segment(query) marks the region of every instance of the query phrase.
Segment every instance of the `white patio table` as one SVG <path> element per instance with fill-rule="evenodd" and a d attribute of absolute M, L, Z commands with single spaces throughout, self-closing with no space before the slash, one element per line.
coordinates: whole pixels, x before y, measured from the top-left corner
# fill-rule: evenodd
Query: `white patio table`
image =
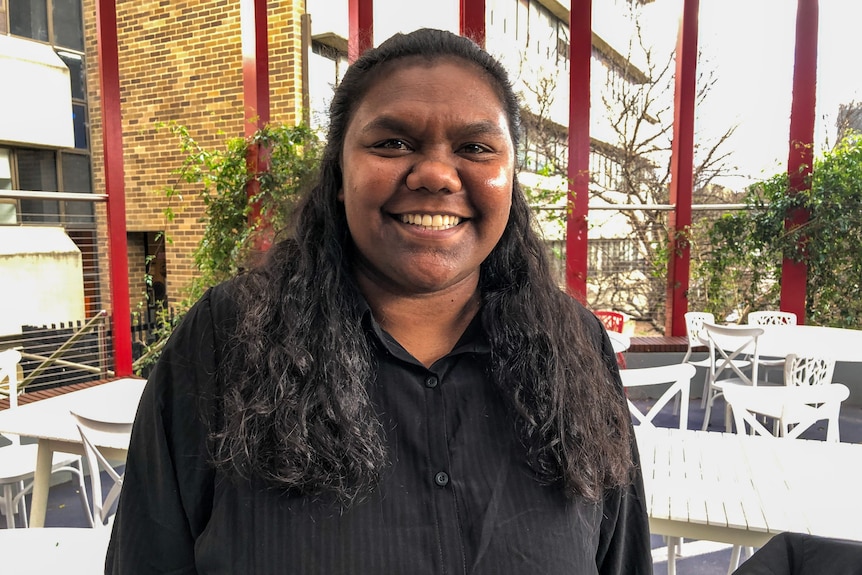
<path fill-rule="evenodd" d="M 768 325 L 759 327 L 764 330 L 764 334 L 757 339 L 760 357 L 785 357 L 791 353 L 824 356 L 830 357 L 840 362 L 862 362 L 862 330 L 806 325 Z"/>
<path fill-rule="evenodd" d="M 862 475 L 862 444 L 832 443 L 816 441 L 639 426 L 635 430 L 642 464 L 651 532 L 656 534 L 759 547 L 776 534 L 787 531 L 828 537 L 862 541 L 862 491 L 859 487 L 859 479 Z"/>
<path fill-rule="evenodd" d="M 83 454 L 83 445 L 71 411 L 96 421 L 123 423 L 132 423 L 146 380 L 134 378 L 121 378 L 113 381 L 26 404 L 12 410 L 0 411 L 0 432 L 38 439 L 38 451 L 30 514 L 30 527 L 44 527 L 50 481 L 52 459 L 54 451 Z M 98 436 L 95 441 L 108 458 L 124 459 L 128 448 L 128 437 L 113 436 L 110 441 L 101 441 Z"/>

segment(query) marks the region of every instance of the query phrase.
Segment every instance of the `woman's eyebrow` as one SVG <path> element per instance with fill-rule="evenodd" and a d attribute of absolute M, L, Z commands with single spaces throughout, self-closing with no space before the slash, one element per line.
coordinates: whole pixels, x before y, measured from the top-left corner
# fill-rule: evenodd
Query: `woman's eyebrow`
<path fill-rule="evenodd" d="M 453 126 L 453 130 L 461 137 L 498 136 L 508 137 L 509 133 L 505 128 L 501 127 L 499 123 L 491 120 L 481 120 L 477 121 Z M 407 133 L 414 127 L 408 122 L 396 117 L 384 114 L 376 117 L 368 123 L 362 127 L 361 132 L 366 133 L 377 131 L 382 131 L 398 133 Z"/>
<path fill-rule="evenodd" d="M 409 128 L 409 124 L 393 116 L 382 115 L 376 117 L 371 121 L 363 126 L 361 130 L 362 133 L 366 133 L 375 131 L 404 132 Z"/>

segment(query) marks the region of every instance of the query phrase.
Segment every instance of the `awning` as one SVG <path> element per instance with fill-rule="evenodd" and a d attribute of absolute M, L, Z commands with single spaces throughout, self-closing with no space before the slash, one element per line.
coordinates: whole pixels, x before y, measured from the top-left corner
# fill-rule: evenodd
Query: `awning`
<path fill-rule="evenodd" d="M 73 117 L 69 69 L 50 46 L 29 40 L 8 36 L 0 35 L 0 76 L 3 85 L 0 95 L 0 142 L 16 145 L 34 145 L 58 148 L 74 147 Z"/>

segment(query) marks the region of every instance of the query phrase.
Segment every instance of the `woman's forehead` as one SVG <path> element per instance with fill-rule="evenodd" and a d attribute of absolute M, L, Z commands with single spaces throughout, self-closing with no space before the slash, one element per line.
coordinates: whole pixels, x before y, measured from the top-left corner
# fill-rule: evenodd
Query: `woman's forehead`
<path fill-rule="evenodd" d="M 394 96 L 393 83 L 394 76 L 409 73 L 416 69 L 421 69 L 420 82 L 431 69 L 442 67 L 457 67 L 461 73 L 465 73 L 485 85 L 496 98 L 484 98 L 484 103 L 491 106 L 496 105 L 506 117 L 507 124 L 511 124 L 512 119 L 507 108 L 504 92 L 497 79 L 486 70 L 474 62 L 459 57 L 446 55 L 433 57 L 411 56 L 397 59 L 382 64 L 376 69 L 370 72 L 373 76 L 367 82 L 362 94 L 352 107 L 351 116 L 355 116 L 356 111 L 360 109 L 369 97 L 380 98 L 381 91 Z"/>

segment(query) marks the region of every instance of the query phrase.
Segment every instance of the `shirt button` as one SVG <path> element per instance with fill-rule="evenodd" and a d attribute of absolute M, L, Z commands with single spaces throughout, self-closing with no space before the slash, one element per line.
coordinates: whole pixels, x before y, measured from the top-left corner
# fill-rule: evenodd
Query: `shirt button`
<path fill-rule="evenodd" d="M 445 487 L 449 482 L 449 475 L 445 472 L 440 471 L 435 475 L 434 480 L 437 485 L 441 487 Z"/>
<path fill-rule="evenodd" d="M 425 386 L 432 389 L 437 387 L 438 383 L 438 378 L 435 376 L 428 376 L 425 380 Z"/>

